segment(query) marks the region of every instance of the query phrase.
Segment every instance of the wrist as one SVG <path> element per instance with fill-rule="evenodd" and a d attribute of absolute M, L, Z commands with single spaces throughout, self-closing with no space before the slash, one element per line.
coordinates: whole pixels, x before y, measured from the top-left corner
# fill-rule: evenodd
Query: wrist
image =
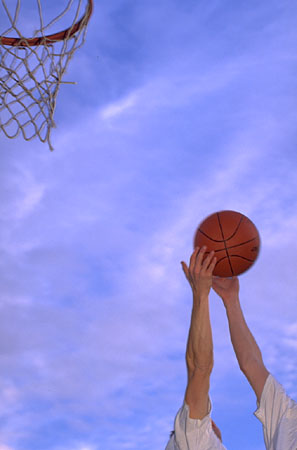
<path fill-rule="evenodd" d="M 209 295 L 204 293 L 202 293 L 202 294 L 196 291 L 193 291 L 193 298 L 194 302 L 200 302 L 198 303 L 208 301 Z"/>
<path fill-rule="evenodd" d="M 236 308 L 240 307 L 240 305 L 239 296 L 233 296 L 226 299 L 224 300 L 224 304 L 226 308 L 227 311 Z"/>

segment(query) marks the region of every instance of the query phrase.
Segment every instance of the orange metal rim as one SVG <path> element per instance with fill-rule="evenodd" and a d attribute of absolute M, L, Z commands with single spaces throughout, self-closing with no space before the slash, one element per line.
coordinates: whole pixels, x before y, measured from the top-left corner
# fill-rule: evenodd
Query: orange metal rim
<path fill-rule="evenodd" d="M 4 37 L 0 36 L 0 45 L 15 46 L 25 47 L 32 46 L 45 45 L 49 45 L 67 38 L 68 39 L 74 35 L 80 28 L 82 23 L 85 19 L 87 24 L 93 12 L 94 4 L 94 0 L 88 0 L 88 5 L 85 13 L 83 17 L 75 24 L 67 29 L 63 31 L 46 36 L 35 38 L 16 38 Z"/>

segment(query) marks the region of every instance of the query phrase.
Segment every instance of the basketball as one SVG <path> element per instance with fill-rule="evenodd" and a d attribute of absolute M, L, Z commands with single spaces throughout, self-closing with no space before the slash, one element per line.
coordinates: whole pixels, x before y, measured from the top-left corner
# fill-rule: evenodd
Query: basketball
<path fill-rule="evenodd" d="M 229 210 L 224 210 L 212 214 L 202 221 L 197 230 L 194 237 L 194 248 L 198 247 L 207 246 L 207 250 L 204 258 L 213 250 L 217 259 L 216 265 L 213 271 L 213 275 L 221 277 L 230 277 L 239 275 L 247 271 L 255 262 L 259 254 L 260 246 L 260 238 L 258 230 L 252 221 L 247 217 L 241 213 Z"/>

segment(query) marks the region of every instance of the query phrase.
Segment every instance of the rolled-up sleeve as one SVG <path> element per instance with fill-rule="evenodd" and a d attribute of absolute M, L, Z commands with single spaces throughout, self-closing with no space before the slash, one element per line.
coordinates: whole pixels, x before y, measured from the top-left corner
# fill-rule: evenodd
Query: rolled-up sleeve
<path fill-rule="evenodd" d="M 257 410 L 253 413 L 261 422 L 263 426 L 264 439 L 267 450 L 297 450 L 297 403 L 287 395 L 282 385 L 270 374 L 269 375 L 264 386 L 260 402 L 257 401 Z"/>
<path fill-rule="evenodd" d="M 189 417 L 189 406 L 184 401 L 183 405 L 178 412 L 175 419 L 174 430 L 175 432 L 171 439 L 167 445 L 166 450 L 210 450 L 208 449 L 217 450 L 226 450 L 226 449 L 221 442 L 212 429 L 211 416 L 212 405 L 209 397 L 208 409 L 208 413 L 202 420 L 198 419 L 193 419 Z"/>

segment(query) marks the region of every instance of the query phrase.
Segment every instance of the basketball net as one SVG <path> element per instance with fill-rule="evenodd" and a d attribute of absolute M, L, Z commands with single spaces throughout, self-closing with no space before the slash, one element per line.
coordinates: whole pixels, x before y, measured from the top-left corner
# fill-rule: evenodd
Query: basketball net
<path fill-rule="evenodd" d="M 21 132 L 25 140 L 29 140 L 37 136 L 43 143 L 47 142 L 51 151 L 53 148 L 50 138 L 52 128 L 55 127 L 54 117 L 57 96 L 64 75 L 68 65 L 75 51 L 83 45 L 86 37 L 87 25 L 93 9 L 93 0 L 89 0 L 82 19 L 82 7 L 86 0 L 77 0 L 75 7 L 73 23 L 69 28 L 59 33 L 49 34 L 52 26 L 64 16 L 74 6 L 74 0 L 69 0 L 65 9 L 55 18 L 45 25 L 42 10 L 41 0 L 36 0 L 40 22 L 39 28 L 31 38 L 23 36 L 18 24 L 20 14 L 21 0 L 17 0 L 15 10 L 13 14 L 9 11 L 5 0 L 1 0 L 4 9 L 9 19 L 10 27 L 0 35 L 0 127 L 8 138 L 15 138 Z M 18 37 L 9 37 L 12 33 Z"/>

